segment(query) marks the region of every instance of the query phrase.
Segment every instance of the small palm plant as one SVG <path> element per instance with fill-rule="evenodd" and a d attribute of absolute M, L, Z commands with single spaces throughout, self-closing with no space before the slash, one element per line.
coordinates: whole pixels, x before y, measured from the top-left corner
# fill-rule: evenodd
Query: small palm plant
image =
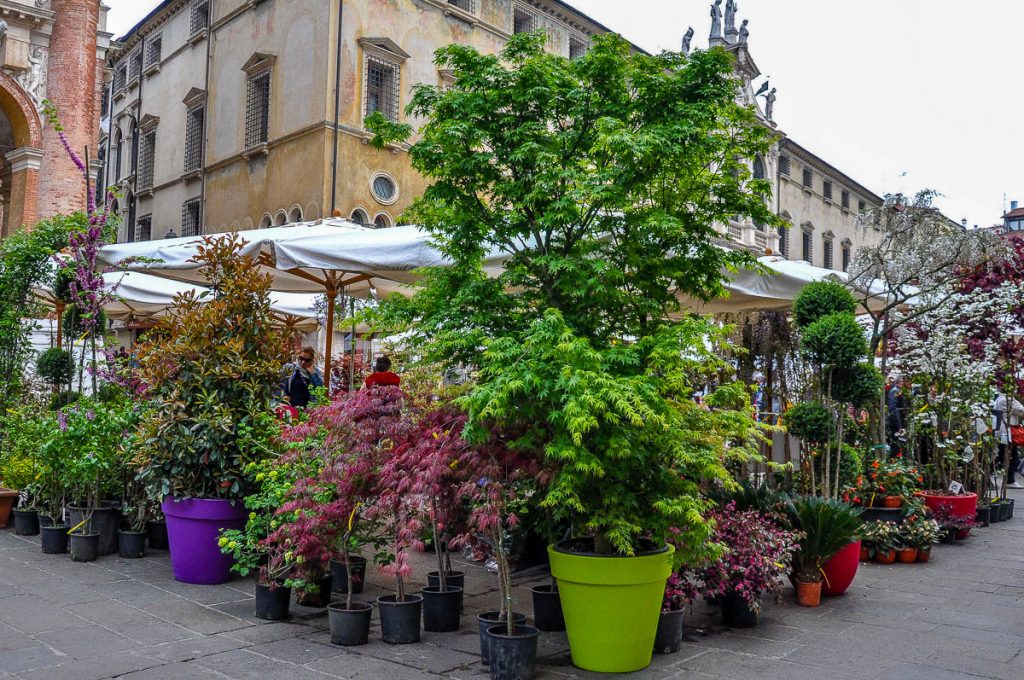
<path fill-rule="evenodd" d="M 837 500 L 813 496 L 798 496 L 791 498 L 786 508 L 794 529 L 803 534 L 793 562 L 797 580 L 803 582 L 821 582 L 823 575 L 822 566 L 841 549 L 857 538 L 862 528 L 861 510 Z"/>

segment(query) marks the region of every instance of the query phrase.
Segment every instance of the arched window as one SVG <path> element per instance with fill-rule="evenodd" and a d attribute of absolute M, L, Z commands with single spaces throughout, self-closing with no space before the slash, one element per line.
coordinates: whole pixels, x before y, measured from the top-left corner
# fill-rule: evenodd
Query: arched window
<path fill-rule="evenodd" d="M 381 212 L 374 217 L 374 226 L 381 229 L 390 227 L 392 223 L 390 218 L 387 213 Z"/>
<path fill-rule="evenodd" d="M 137 124 L 133 122 L 131 130 L 131 155 L 130 174 L 135 174 L 138 170 L 139 150 L 140 144 L 139 133 Z"/>
<path fill-rule="evenodd" d="M 303 220 L 303 214 L 301 206 L 297 205 L 292 207 L 289 216 L 289 221 L 293 223 L 302 222 Z"/>
<path fill-rule="evenodd" d="M 259 228 L 267 228 L 273 225 L 273 218 L 269 213 L 265 213 L 262 218 L 259 225 Z"/>
<path fill-rule="evenodd" d="M 287 223 L 288 218 L 287 213 L 283 210 L 279 210 L 275 215 L 275 220 L 274 222 L 276 226 L 282 226 Z"/>
<path fill-rule="evenodd" d="M 365 225 L 369 224 L 369 219 L 366 212 L 358 207 L 357 209 L 353 210 L 350 217 L 351 221 L 361 225 Z"/>
<path fill-rule="evenodd" d="M 765 165 L 763 160 L 759 155 L 754 159 L 752 171 L 754 179 L 765 179 Z"/>
<path fill-rule="evenodd" d="M 114 142 L 114 148 L 113 169 L 112 176 L 115 183 L 121 179 L 121 175 L 123 152 L 123 134 L 120 129 L 117 129 L 115 133 Z"/>

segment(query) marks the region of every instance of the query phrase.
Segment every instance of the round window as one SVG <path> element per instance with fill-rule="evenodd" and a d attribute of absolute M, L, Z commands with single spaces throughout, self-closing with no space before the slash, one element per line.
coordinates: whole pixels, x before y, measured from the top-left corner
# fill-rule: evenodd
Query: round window
<path fill-rule="evenodd" d="M 381 173 L 373 178 L 371 186 L 373 195 L 378 202 L 385 204 L 393 203 L 397 199 L 398 188 L 394 180 L 390 177 Z"/>

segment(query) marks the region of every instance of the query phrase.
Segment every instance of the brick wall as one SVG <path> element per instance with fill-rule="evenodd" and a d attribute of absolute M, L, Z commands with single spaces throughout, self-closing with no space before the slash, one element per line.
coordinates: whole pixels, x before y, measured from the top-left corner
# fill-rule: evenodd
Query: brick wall
<path fill-rule="evenodd" d="M 51 6 L 55 13 L 55 21 L 49 47 L 47 95 L 59 111 L 61 120 L 72 147 L 81 155 L 87 145 L 91 156 L 95 158 L 98 143 L 99 107 L 97 75 L 98 71 L 96 42 L 100 0 L 52 0 Z M 64 151 L 56 134 L 47 128 L 44 132 L 42 165 L 39 184 L 39 217 L 82 209 L 86 206 L 85 182 Z"/>

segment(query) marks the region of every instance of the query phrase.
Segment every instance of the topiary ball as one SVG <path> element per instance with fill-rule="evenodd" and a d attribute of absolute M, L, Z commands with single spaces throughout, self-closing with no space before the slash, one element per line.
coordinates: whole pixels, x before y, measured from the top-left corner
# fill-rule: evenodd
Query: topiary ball
<path fill-rule="evenodd" d="M 39 354 L 36 365 L 38 375 L 51 385 L 65 385 L 69 383 L 74 371 L 74 365 L 72 355 L 63 349 L 51 348 Z"/>
<path fill-rule="evenodd" d="M 834 429 L 832 415 L 828 408 L 818 402 L 809 402 L 798 403 L 783 414 L 783 423 L 791 435 L 812 442 L 823 442 L 829 439 Z"/>
<path fill-rule="evenodd" d="M 804 328 L 826 316 L 834 314 L 855 314 L 857 307 L 857 303 L 851 292 L 842 284 L 835 282 L 814 282 L 804 287 L 793 302 L 793 317 L 797 327 Z"/>
<path fill-rule="evenodd" d="M 852 315 L 845 313 L 838 313 L 825 316 L 812 323 L 803 329 L 801 341 L 802 349 L 809 358 L 818 364 L 835 369 L 843 369 L 851 367 L 864 358 L 867 348 L 865 332 Z"/>
<path fill-rule="evenodd" d="M 884 385 L 884 379 L 880 371 L 873 365 L 866 363 L 859 363 L 851 367 L 837 370 L 833 373 L 832 394 L 837 401 L 860 407 L 879 403 Z"/>

